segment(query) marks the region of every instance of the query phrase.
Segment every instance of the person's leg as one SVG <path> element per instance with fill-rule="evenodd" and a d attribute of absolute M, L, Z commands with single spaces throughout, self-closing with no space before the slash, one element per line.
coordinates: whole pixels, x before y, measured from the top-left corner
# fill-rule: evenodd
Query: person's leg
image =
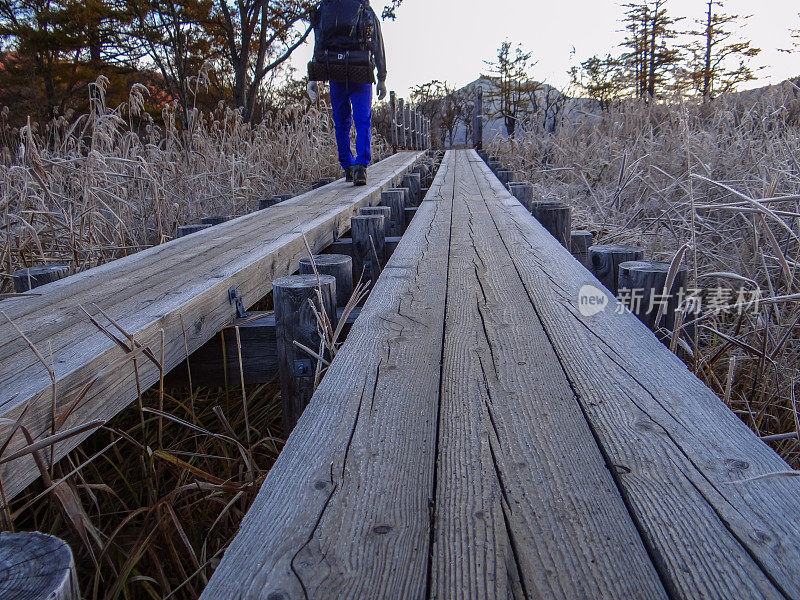
<path fill-rule="evenodd" d="M 350 133 L 352 121 L 350 95 L 352 88 L 348 89 L 348 84 L 343 82 L 338 82 L 330 81 L 330 94 L 335 131 L 338 150 L 339 162 L 346 172 L 354 163 L 354 158 L 351 150 Z"/>
<path fill-rule="evenodd" d="M 357 134 L 355 163 L 364 165 L 365 167 L 369 165 L 372 157 L 371 148 L 372 132 L 371 128 L 372 114 L 372 84 L 350 83 L 350 96 L 353 112 L 353 120 L 355 124 Z"/>

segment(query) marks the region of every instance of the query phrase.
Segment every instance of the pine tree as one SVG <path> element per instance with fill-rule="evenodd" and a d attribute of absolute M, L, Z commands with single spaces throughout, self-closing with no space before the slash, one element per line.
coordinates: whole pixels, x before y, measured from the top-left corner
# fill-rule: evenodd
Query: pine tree
<path fill-rule="evenodd" d="M 495 85 L 488 93 L 489 106 L 494 106 L 494 115 L 503 118 L 508 136 L 514 137 L 519 122 L 527 113 L 530 105 L 529 93 L 536 84 L 528 77 L 528 69 L 532 66 L 530 62 L 531 52 L 525 52 L 519 44 L 512 53 L 511 43 L 505 40 L 499 48 L 496 61 L 487 63 L 490 67 L 491 79 Z"/>
<path fill-rule="evenodd" d="M 760 49 L 753 47 L 750 41 L 735 41 L 732 26 L 750 17 L 722 13 L 723 0 L 706 0 L 706 13 L 703 19 L 694 21 L 701 28 L 687 32 L 696 39 L 687 48 L 691 54 L 689 74 L 696 90 L 704 99 L 708 100 L 721 93 L 733 90 L 738 84 L 755 79 L 755 75 L 748 62 L 760 53 Z"/>
<path fill-rule="evenodd" d="M 664 90 L 672 71 L 681 59 L 681 50 L 673 43 L 678 34 L 674 25 L 682 19 L 670 17 L 666 7 L 666 0 L 641 0 L 637 2 L 625 5 L 626 11 L 624 19 L 628 36 L 622 45 L 629 50 L 622 57 L 629 82 L 628 87 L 632 88 L 635 97 L 649 101 Z"/>

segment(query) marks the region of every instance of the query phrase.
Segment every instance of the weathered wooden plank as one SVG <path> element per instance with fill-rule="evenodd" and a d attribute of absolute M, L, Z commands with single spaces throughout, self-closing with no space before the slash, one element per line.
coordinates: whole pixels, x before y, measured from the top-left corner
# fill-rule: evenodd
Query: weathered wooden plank
<path fill-rule="evenodd" d="M 269 474 L 241 528 L 203 594 L 203 598 L 423 598 L 426 593 L 430 522 L 429 498 L 433 495 L 439 383 L 453 179 L 452 170 L 443 165 L 435 181 L 443 201 L 424 202 L 381 276 L 348 337 Z"/>
<path fill-rule="evenodd" d="M 589 422 L 670 597 L 679 598 L 765 598 L 800 597 L 800 480 L 774 474 L 790 471 L 788 465 L 768 447 L 631 314 L 616 314 L 612 307 L 594 316 L 583 316 L 578 308 L 579 289 L 587 284 L 599 287 L 599 283 L 529 216 L 522 206 L 507 193 L 475 156 L 474 168 L 497 193 L 497 200 L 487 204 L 529 296 Z"/>
<path fill-rule="evenodd" d="M 47 359 L 56 376 L 56 415 L 72 410 L 60 429 L 67 429 L 94 419 L 108 419 L 136 398 L 136 371 L 143 389 L 158 381 L 159 372 L 155 365 L 140 353 L 135 364 L 125 360 L 125 352 L 89 322 L 81 307 L 121 337 L 100 313 L 100 308 L 159 357 L 163 329 L 165 341 L 165 364 L 168 371 L 185 358 L 184 339 L 191 353 L 233 320 L 235 312 L 228 299 L 228 289 L 235 287 L 247 307 L 268 293 L 273 279 L 295 271 L 299 258 L 306 254 L 304 234 L 314 252 L 322 249 L 349 228 L 349 220 L 362 206 L 379 204 L 381 192 L 391 186 L 420 153 L 402 153 L 372 167 L 369 186 L 356 188 L 341 181 L 266 209 L 45 286 L 25 297 L 0 301 L 0 309 L 9 318 L 0 320 L 0 416 L 15 420 L 27 405 L 23 423 L 37 439 L 51 432 L 52 423 L 50 375 L 7 319 L 14 322 Z M 31 457 L 19 458 L 0 467 L 5 492 L 10 499 L 37 476 Z M 56 445 L 56 458 L 61 457 L 89 434 L 84 433 Z M 18 431 L 8 449 L 9 454 L 26 444 Z M 88 390 L 83 399 L 71 408 L 83 390 Z M 0 425 L 0 439 L 9 427 Z"/>
<path fill-rule="evenodd" d="M 432 598 L 495 598 L 510 595 L 518 578 L 526 598 L 666 598 L 664 590 L 578 404 L 486 205 L 494 197 L 491 188 L 481 189 L 464 151 L 457 166 L 448 275 L 448 293 L 443 363 L 435 522 L 432 570 Z"/>

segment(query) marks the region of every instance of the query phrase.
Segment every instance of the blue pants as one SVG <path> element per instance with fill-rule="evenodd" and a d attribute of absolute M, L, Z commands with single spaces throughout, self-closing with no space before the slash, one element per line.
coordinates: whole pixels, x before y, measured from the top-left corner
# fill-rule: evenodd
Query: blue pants
<path fill-rule="evenodd" d="M 367 166 L 371 163 L 371 156 L 372 84 L 341 82 L 330 81 L 330 95 L 340 164 L 345 170 L 356 164 Z M 354 158 L 351 148 L 350 132 L 352 122 L 356 126 L 356 155 Z"/>

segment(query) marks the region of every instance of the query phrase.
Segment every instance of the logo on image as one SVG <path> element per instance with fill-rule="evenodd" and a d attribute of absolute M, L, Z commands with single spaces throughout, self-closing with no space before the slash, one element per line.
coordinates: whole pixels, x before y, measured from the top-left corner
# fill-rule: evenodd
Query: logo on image
<path fill-rule="evenodd" d="M 590 284 L 586 284 L 581 287 L 578 294 L 578 307 L 581 314 L 588 317 L 595 315 L 603 311 L 609 303 L 608 298 L 602 290 Z"/>

